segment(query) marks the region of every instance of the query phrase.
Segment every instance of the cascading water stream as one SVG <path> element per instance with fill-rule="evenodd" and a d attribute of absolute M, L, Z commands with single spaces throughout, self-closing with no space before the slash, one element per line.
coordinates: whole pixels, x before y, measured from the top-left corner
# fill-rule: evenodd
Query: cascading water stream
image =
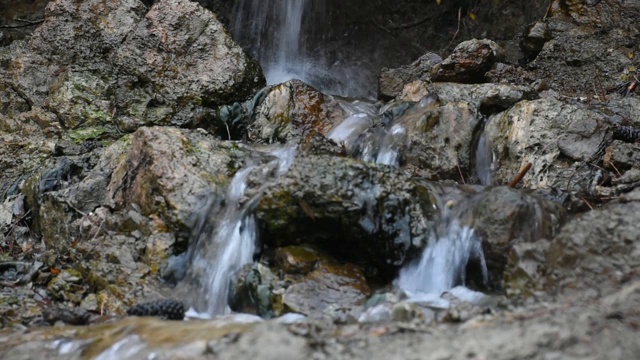
<path fill-rule="evenodd" d="M 255 249 L 256 233 L 255 220 L 253 216 L 245 213 L 238 203 L 244 194 L 246 187 L 246 178 L 255 167 L 247 167 L 237 172 L 231 182 L 227 196 L 227 207 L 222 221 L 212 239 L 217 249 L 215 259 L 204 259 L 207 263 L 209 277 L 205 283 L 205 291 L 208 307 L 207 312 L 212 314 L 230 313 L 226 300 L 229 289 L 229 282 L 232 275 L 240 269 L 243 265 L 251 262 Z"/>
<path fill-rule="evenodd" d="M 492 178 L 492 173 L 495 160 L 494 155 L 491 148 L 491 145 L 484 132 L 483 131 L 478 140 L 475 155 L 475 164 L 476 174 L 479 180 L 481 185 L 491 185 L 493 181 Z"/>
<path fill-rule="evenodd" d="M 276 176 L 279 176 L 286 172 L 293 162 L 295 155 L 295 146 L 286 146 L 272 150 L 268 153 L 277 158 L 277 164 L 270 163 L 265 165 L 250 165 L 238 171 L 233 178 L 228 188 L 225 202 L 227 204 L 219 224 L 216 229 L 209 237 L 200 235 L 202 241 L 208 242 L 202 251 L 197 252 L 191 266 L 203 270 L 198 272 L 202 278 L 200 282 L 204 288 L 203 292 L 206 308 L 200 310 L 210 315 L 227 314 L 231 312 L 227 299 L 229 292 L 231 279 L 243 266 L 252 262 L 257 238 L 256 221 L 252 211 L 252 206 L 257 198 L 252 199 L 246 207 L 240 205 L 247 188 L 246 180 L 253 171 L 257 171 L 260 166 L 272 166 L 277 165 Z"/>

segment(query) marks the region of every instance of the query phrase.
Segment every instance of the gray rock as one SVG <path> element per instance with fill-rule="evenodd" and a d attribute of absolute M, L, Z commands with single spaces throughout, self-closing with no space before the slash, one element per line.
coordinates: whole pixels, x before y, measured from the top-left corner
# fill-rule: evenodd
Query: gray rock
<path fill-rule="evenodd" d="M 564 223 L 566 215 L 564 208 L 558 204 L 539 197 L 533 194 L 507 187 L 489 187 L 474 195 L 467 201 L 453 202 L 450 208 L 460 220 L 461 224 L 473 228 L 476 235 L 482 241 L 484 254 L 490 277 L 490 284 L 484 284 L 490 288 L 501 288 L 508 256 L 514 247 L 521 243 L 532 243 L 553 237 Z M 483 280 L 478 274 L 471 273 L 467 282 L 481 285 Z"/>
<path fill-rule="evenodd" d="M 379 77 L 379 89 L 378 98 L 385 100 L 389 100 L 399 96 L 405 85 L 420 79 L 425 82 L 430 82 L 430 72 L 433 66 L 441 62 L 442 58 L 437 54 L 428 52 L 412 63 L 412 64 L 393 69 L 383 68 Z"/>
<path fill-rule="evenodd" d="M 347 315 L 355 318 L 359 315 L 360 309 L 369 294 L 370 290 L 362 273 L 358 268 L 348 266 L 341 266 L 325 267 L 310 273 L 303 280 L 288 287 L 284 293 L 282 300 L 284 306 L 290 311 L 303 314 L 314 319 L 323 316 L 329 316 L 335 319 L 336 316 Z"/>
<path fill-rule="evenodd" d="M 549 246 L 545 264 L 546 269 L 545 276 L 541 279 L 545 289 L 551 292 L 562 291 L 571 292 L 580 289 L 593 289 L 600 295 L 606 295 L 619 288 L 621 284 L 637 277 L 640 260 L 640 244 L 637 240 L 640 227 L 637 216 L 640 207 L 640 203 L 634 201 L 629 203 L 609 204 L 601 209 L 592 211 L 567 223 Z"/>
<path fill-rule="evenodd" d="M 276 247 L 304 243 L 315 244 L 321 249 L 338 258 L 344 258 L 371 271 L 372 265 L 382 271 L 392 269 L 401 264 L 410 248 L 422 246 L 426 240 L 425 216 L 429 222 L 427 212 L 433 209 L 428 196 L 428 190 L 409 181 L 409 176 L 389 167 L 363 163 L 355 160 L 344 158 L 317 156 L 309 156 L 298 160 L 288 172 L 267 188 L 256 209 L 257 218 L 262 223 L 263 239 L 268 245 Z"/>

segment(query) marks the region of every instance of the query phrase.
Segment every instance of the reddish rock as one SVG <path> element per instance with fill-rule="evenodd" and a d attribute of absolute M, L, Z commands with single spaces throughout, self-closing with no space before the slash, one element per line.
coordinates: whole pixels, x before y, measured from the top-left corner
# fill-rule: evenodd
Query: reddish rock
<path fill-rule="evenodd" d="M 491 69 L 493 65 L 503 57 L 501 53 L 502 49 L 493 41 L 484 39 L 482 40 L 473 39 L 461 43 L 456 47 L 451 55 L 442 62 L 434 67 L 431 72 L 431 81 L 443 82 L 475 83 L 484 82 L 484 74 Z"/>

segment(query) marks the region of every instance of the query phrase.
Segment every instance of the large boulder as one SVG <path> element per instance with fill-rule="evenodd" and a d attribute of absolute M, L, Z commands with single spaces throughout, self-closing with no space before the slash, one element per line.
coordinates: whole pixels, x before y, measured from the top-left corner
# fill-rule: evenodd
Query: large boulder
<path fill-rule="evenodd" d="M 268 248 L 302 244 L 311 244 L 340 260 L 360 266 L 370 278 L 390 279 L 400 266 L 417 257 L 428 242 L 443 236 L 453 222 L 474 229 L 477 239 L 482 242 L 492 280 L 491 284 L 484 284 L 481 275 L 473 279 L 479 287 L 489 286 L 499 288 L 509 249 L 521 242 L 552 238 L 564 219 L 564 211 L 561 206 L 538 196 L 507 187 L 494 187 L 486 188 L 439 184 L 412 177 L 391 167 L 364 163 L 344 158 L 317 156 L 308 156 L 297 161 L 288 172 L 267 187 L 256 208 L 256 214 L 261 230 L 261 239 Z"/>
<path fill-rule="evenodd" d="M 81 170 L 82 159 L 62 157 L 40 175 L 29 180 L 26 189 L 29 206 L 35 214 L 34 224 L 43 232 L 45 243 L 52 248 L 66 247 L 71 239 L 79 236 L 78 221 L 83 220 L 83 216 L 99 209 L 108 209 L 109 219 L 105 220 L 109 229 L 125 232 L 137 230 L 146 236 L 165 234 L 177 242 L 178 248 L 184 248 L 199 214 L 208 206 L 220 203 L 230 178 L 244 162 L 252 150 L 232 143 L 218 142 L 198 131 L 191 131 L 165 127 L 155 127 L 140 129 L 116 142 L 104 150 L 101 156 L 89 170 Z M 70 231 L 59 231 L 61 226 Z"/>
<path fill-rule="evenodd" d="M 508 184 L 528 163 L 532 163 L 531 169 L 524 179 L 524 186 L 535 189 L 553 188 L 586 191 L 594 180 L 593 170 L 582 163 L 595 160 L 600 146 L 606 135 L 607 118 L 600 113 L 548 98 L 537 100 L 520 102 L 510 109 L 490 118 L 484 130 L 492 162 L 489 170 L 493 183 Z"/>
<path fill-rule="evenodd" d="M 88 154 L 72 156 L 60 156 L 24 182 L 25 203 L 32 215 L 32 229 L 40 234 L 48 252 L 45 263 L 47 267 L 67 269 L 86 281 L 80 282 L 58 275 L 48 281 L 49 296 L 66 300 L 75 305 L 83 304 L 91 311 L 97 311 L 95 297 L 99 297 L 110 313 L 122 313 L 137 297 L 155 297 L 162 286 L 156 280 L 164 265 L 170 256 L 185 251 L 193 232 L 201 219 L 220 208 L 225 198 L 225 190 L 232 176 L 244 163 L 253 151 L 242 145 L 229 142 L 220 142 L 200 131 L 163 127 L 142 128 L 123 137 L 108 147 Z M 43 282 L 54 273 L 41 276 Z"/>
<path fill-rule="evenodd" d="M 0 54 L 1 71 L 6 73 L 6 81 L 32 107 L 43 107 L 55 114 L 63 127 L 78 141 L 113 136 L 133 131 L 140 126 L 153 125 L 204 126 L 213 119 L 217 107 L 226 103 L 245 99 L 265 84 L 259 65 L 234 43 L 214 14 L 193 2 L 184 0 L 164 0 L 156 2 L 150 9 L 138 0 L 124 0 L 108 4 L 98 1 L 57 0 L 48 4 L 44 22 L 33 34 L 28 44 L 16 42 Z"/>
<path fill-rule="evenodd" d="M 410 248 L 417 249 L 426 243 L 428 228 L 425 223 L 430 219 L 428 212 L 433 211 L 427 189 L 409 181 L 409 176 L 392 168 L 339 157 L 311 156 L 298 160 L 287 173 L 266 189 L 256 209 L 256 215 L 261 225 L 263 242 L 272 247 L 299 244 L 313 244 L 340 260 L 345 260 L 361 266 L 370 275 L 380 275 L 387 278 L 393 275 L 393 270 L 402 264 Z"/>

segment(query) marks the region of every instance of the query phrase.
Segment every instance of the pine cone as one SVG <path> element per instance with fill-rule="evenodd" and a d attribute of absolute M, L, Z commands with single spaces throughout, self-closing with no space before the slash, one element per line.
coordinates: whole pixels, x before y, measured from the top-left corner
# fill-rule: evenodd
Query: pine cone
<path fill-rule="evenodd" d="M 129 316 L 148 316 L 159 317 L 163 319 L 174 320 L 184 320 L 185 309 L 182 303 L 175 300 L 167 299 L 159 300 L 137 304 L 129 309 L 127 312 Z"/>

